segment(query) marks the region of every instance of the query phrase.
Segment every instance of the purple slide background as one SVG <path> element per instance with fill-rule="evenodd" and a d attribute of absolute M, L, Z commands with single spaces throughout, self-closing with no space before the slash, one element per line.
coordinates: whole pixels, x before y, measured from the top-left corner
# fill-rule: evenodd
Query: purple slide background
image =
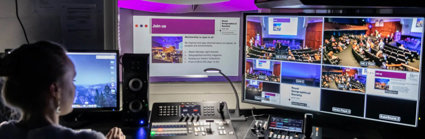
<path fill-rule="evenodd" d="M 273 21 L 276 22 L 290 22 L 290 18 L 274 18 Z"/>
<path fill-rule="evenodd" d="M 376 71 L 375 74 L 376 77 L 384 77 L 389 78 L 402 79 L 406 79 L 406 73 L 389 72 L 383 71 Z"/>
<path fill-rule="evenodd" d="M 240 12 L 220 13 L 195 13 L 177 14 L 179 15 L 174 14 L 152 13 L 153 12 L 136 11 L 125 9 L 120 9 L 119 32 L 120 30 L 120 55 L 123 55 L 125 53 L 133 53 L 133 16 L 178 16 L 207 17 L 235 17 L 240 18 L 241 28 L 242 28 L 243 24 L 242 25 L 243 20 L 242 16 Z M 168 77 L 150 77 L 150 82 L 211 82 L 219 82 L 228 81 L 224 77 L 220 76 L 209 76 L 206 78 L 202 78 Z M 241 74 L 242 67 L 242 63 L 243 59 L 241 57 L 239 60 L 238 72 L 238 76 L 229 76 L 230 80 L 235 81 L 242 81 L 242 72 Z M 243 35 L 240 35 L 240 49 L 242 49 L 243 39 Z M 242 51 L 240 51 L 238 56 L 242 57 Z M 243 34 L 243 29 L 240 29 L 240 34 Z M 122 76 L 120 72 L 120 78 Z"/>
<path fill-rule="evenodd" d="M 151 27 L 152 29 L 152 34 L 214 34 L 215 32 L 215 22 L 214 20 L 206 19 L 157 19 L 153 18 Z M 162 26 L 166 26 L 165 28 L 159 27 L 153 27 L 156 25 Z"/>

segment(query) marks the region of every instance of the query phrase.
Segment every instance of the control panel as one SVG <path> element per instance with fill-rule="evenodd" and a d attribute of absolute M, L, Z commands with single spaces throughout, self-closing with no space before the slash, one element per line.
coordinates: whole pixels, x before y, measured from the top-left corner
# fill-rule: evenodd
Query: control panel
<path fill-rule="evenodd" d="M 247 139 L 255 139 L 259 138 L 266 139 L 305 139 L 307 138 L 303 132 L 303 125 L 304 120 L 300 118 L 300 119 L 284 117 L 270 115 L 267 120 L 253 120 L 247 133 L 244 138 Z M 312 126 L 312 130 L 313 128 L 310 138 L 315 139 L 320 139 L 321 137 L 321 128 Z"/>
<path fill-rule="evenodd" d="M 226 102 L 177 102 L 175 103 L 154 103 L 153 106 L 150 121 L 150 138 L 219 138 L 226 138 L 231 139 L 236 138 L 235 132 L 231 122 L 229 113 Z"/>

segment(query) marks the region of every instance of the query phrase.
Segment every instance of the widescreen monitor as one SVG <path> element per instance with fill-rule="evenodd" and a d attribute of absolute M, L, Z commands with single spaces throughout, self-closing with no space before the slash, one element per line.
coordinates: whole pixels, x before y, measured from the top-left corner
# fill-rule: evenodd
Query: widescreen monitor
<path fill-rule="evenodd" d="M 209 81 L 226 81 L 218 74 L 209 74 L 204 72 L 204 69 L 211 68 L 218 68 L 233 81 L 240 81 L 241 74 L 239 73 L 240 51 L 240 16 L 228 17 L 216 17 L 212 16 L 208 17 L 192 16 L 146 16 L 137 15 L 133 17 L 133 53 L 146 53 L 150 54 L 149 64 L 150 70 L 149 74 L 150 82 L 169 82 L 182 81 L 186 82 Z"/>
<path fill-rule="evenodd" d="M 417 127 L 418 123 L 421 85 L 423 38 L 424 29 L 423 16 L 415 17 L 342 16 L 268 14 L 244 14 L 244 58 L 242 70 L 244 79 L 242 88 L 244 102 L 302 111 L 324 113 L 334 115 L 338 115 L 406 126 Z"/>
<path fill-rule="evenodd" d="M 74 101 L 72 106 L 74 109 L 87 110 L 108 110 L 115 111 L 119 110 L 119 96 L 118 59 L 118 51 L 78 51 L 72 51 L 67 53 L 68 56 L 74 64 L 77 73 L 75 79 L 74 83 L 76 87 Z"/>

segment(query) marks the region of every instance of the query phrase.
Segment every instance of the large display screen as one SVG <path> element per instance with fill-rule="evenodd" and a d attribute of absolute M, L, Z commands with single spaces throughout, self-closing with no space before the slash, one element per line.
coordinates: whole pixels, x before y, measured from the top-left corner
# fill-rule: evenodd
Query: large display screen
<path fill-rule="evenodd" d="M 207 75 L 203 70 L 207 68 L 219 68 L 225 75 L 233 77 L 239 77 L 240 45 L 240 18 L 232 17 L 187 17 L 165 16 L 133 16 L 133 53 L 147 53 L 151 54 L 150 63 L 150 77 L 154 77 L 153 81 L 157 78 L 167 78 L 192 77 L 202 77 L 206 79 Z M 218 74 L 215 76 L 221 76 Z"/>
<path fill-rule="evenodd" d="M 416 127 L 418 123 L 421 77 L 421 70 L 423 39 L 423 17 L 368 17 L 314 16 L 278 15 L 268 14 L 246 14 L 244 18 L 244 53 L 243 70 L 244 74 L 243 97 L 244 102 L 309 111 L 313 111 L 397 124 Z"/>
<path fill-rule="evenodd" d="M 70 59 L 74 63 L 76 71 L 76 75 L 74 83 L 76 87 L 75 96 L 72 108 L 97 109 L 105 109 L 118 110 L 119 98 L 119 89 L 118 85 L 117 60 L 118 52 L 68 52 L 67 54 Z"/>

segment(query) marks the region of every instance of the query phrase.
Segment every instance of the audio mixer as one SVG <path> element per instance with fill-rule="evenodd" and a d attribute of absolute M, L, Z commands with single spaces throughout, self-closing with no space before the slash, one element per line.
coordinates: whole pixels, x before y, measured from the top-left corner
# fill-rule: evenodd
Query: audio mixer
<path fill-rule="evenodd" d="M 150 138 L 156 138 L 160 139 L 171 138 L 203 138 L 207 139 L 211 138 L 218 139 L 216 138 L 225 139 L 236 139 L 235 131 L 230 120 L 230 117 L 226 102 L 176 102 L 174 103 L 154 103 L 152 108 L 152 112 L 150 117 Z"/>

